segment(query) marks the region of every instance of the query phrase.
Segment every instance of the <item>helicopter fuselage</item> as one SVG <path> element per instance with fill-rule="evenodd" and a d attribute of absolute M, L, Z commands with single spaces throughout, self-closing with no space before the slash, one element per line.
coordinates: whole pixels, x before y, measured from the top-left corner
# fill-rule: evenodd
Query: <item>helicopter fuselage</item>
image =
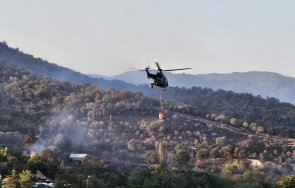
<path fill-rule="evenodd" d="M 152 79 L 153 81 L 150 85 L 152 89 L 155 86 L 157 86 L 164 89 L 165 91 L 169 84 L 167 79 L 163 72 L 164 71 L 175 71 L 191 69 L 192 68 L 186 68 L 170 69 L 161 69 L 159 64 L 160 63 L 156 62 L 157 68 L 157 73 L 155 74 L 150 73 L 149 70 L 151 68 L 147 67 L 143 70 L 139 70 L 141 71 L 145 71 L 148 79 Z"/>
<path fill-rule="evenodd" d="M 151 84 L 152 89 L 155 86 L 157 86 L 165 89 L 166 88 L 169 86 L 168 81 L 166 77 L 162 71 L 159 71 L 155 74 L 150 73 L 147 68 L 146 70 L 147 76 L 148 78 L 153 80 L 153 82 Z"/>

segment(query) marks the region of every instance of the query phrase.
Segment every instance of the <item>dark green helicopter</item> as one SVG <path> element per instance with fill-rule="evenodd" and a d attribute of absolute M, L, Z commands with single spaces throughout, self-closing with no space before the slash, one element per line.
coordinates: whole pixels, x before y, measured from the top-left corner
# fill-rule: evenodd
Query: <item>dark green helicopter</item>
<path fill-rule="evenodd" d="M 185 70 L 190 69 L 192 68 L 187 68 L 173 69 L 169 69 L 165 70 L 161 69 L 159 64 L 160 63 L 156 62 L 157 68 L 157 73 L 155 74 L 150 73 L 149 70 L 151 68 L 147 67 L 143 70 L 139 70 L 142 71 L 146 71 L 147 77 L 149 79 L 153 79 L 153 81 L 150 85 L 152 89 L 155 86 L 157 86 L 164 89 L 164 90 L 169 86 L 168 81 L 166 77 L 163 72 L 164 71 L 172 71 Z"/>

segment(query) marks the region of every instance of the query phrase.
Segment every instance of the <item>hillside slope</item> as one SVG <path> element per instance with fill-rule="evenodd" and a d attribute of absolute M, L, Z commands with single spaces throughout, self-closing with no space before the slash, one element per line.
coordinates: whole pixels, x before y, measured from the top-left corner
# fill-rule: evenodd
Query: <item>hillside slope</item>
<path fill-rule="evenodd" d="M 119 92 L 112 89 L 105 91 L 89 84 L 77 84 L 37 77 L 27 72 L 9 68 L 0 68 L 0 140 L 1 162 L 2 175 L 9 178 L 12 171 L 21 173 L 23 169 L 27 169 L 34 173 L 39 170 L 61 187 L 67 182 L 76 187 L 82 187 L 90 175 L 99 178 L 99 183 L 107 183 L 108 187 L 138 187 L 144 183 L 149 187 L 155 182 L 144 178 L 155 177 L 163 173 L 159 165 L 165 170 L 163 180 L 156 183 L 164 187 L 172 182 L 171 177 L 175 178 L 173 182 L 188 174 L 196 179 L 187 187 L 198 187 L 200 178 L 207 185 L 216 184 L 217 179 L 203 179 L 201 175 L 192 171 L 204 172 L 212 172 L 216 175 L 221 174 L 226 168 L 227 163 L 233 164 L 234 159 L 246 164 L 248 158 L 265 161 L 270 161 L 274 164 L 289 161 L 283 164 L 289 168 L 293 161 L 292 157 L 293 145 L 289 143 L 295 140 L 270 136 L 263 133 L 256 134 L 238 124 L 227 123 L 226 119 L 215 120 L 213 116 L 206 118 L 199 118 L 191 107 L 184 105 L 165 102 L 164 107 L 168 112 L 166 121 L 158 121 L 157 117 L 159 101 L 144 97 L 141 93 Z M 274 170 L 266 168 L 261 169 L 261 173 L 270 171 L 273 178 L 277 178 L 283 174 L 289 174 L 293 171 L 286 171 L 276 166 Z M 87 154 L 87 159 L 80 164 L 69 160 L 69 156 L 73 153 Z M 143 168 L 151 170 L 151 175 L 147 175 L 147 171 L 143 171 L 141 176 L 128 172 L 142 173 L 137 170 Z M 102 167 L 106 165 L 116 169 L 117 175 Z M 243 172 L 247 172 L 252 169 L 249 165 L 245 165 Z M 260 176 L 259 183 L 267 180 L 266 176 Z M 25 153 L 31 154 L 33 152 L 38 154 L 24 156 Z M 172 174 L 168 173 L 173 166 Z M 181 179 L 186 183 L 186 177 Z M 244 180 L 240 183 L 247 185 Z M 224 178 L 220 185 L 224 184 Z"/>
<path fill-rule="evenodd" d="M 282 134 L 286 136 L 294 137 L 294 131 L 290 131 L 294 129 L 295 121 L 295 109 L 294 105 L 279 102 L 277 99 L 273 98 L 264 99 L 260 97 L 256 97 L 250 94 L 238 94 L 233 92 L 221 90 L 213 91 L 215 90 L 198 87 L 194 87 L 189 89 L 174 87 L 169 87 L 166 92 L 162 92 L 163 99 L 167 101 L 173 101 L 179 103 L 184 103 L 194 108 L 194 111 L 203 116 L 207 114 L 224 114 L 228 119 L 237 117 L 239 125 L 245 122 L 251 123 L 253 122 L 258 124 L 264 126 L 266 131 L 272 134 Z M 119 90 L 137 91 L 141 92 L 146 96 L 158 99 L 161 92 L 158 88 L 151 89 L 146 85 L 142 85 L 136 86 L 132 84 L 128 84 L 121 81 L 112 81 L 96 78 L 91 78 L 88 76 L 54 64 L 49 63 L 41 59 L 35 58 L 31 55 L 25 54 L 16 49 L 9 48 L 6 43 L 1 43 L 0 48 L 0 67 L 8 67 L 21 68 L 41 77 L 46 76 L 52 79 L 61 80 L 66 80 L 78 83 L 90 83 L 103 89 L 108 88 L 113 88 Z"/>
<path fill-rule="evenodd" d="M 1 67 L 6 67 L 22 69 L 30 72 L 41 77 L 46 76 L 53 79 L 59 80 L 63 80 L 72 82 L 77 83 L 89 83 L 97 85 L 101 88 L 104 89 L 112 88 L 120 90 L 131 90 L 135 91 L 136 89 L 135 85 L 126 83 L 122 81 L 116 80 L 106 80 L 102 78 L 93 78 L 75 71 L 49 62 L 40 58 L 37 58 L 32 55 L 26 54 L 22 52 L 17 49 L 10 48 L 5 42 L 0 42 L 0 63 Z"/>

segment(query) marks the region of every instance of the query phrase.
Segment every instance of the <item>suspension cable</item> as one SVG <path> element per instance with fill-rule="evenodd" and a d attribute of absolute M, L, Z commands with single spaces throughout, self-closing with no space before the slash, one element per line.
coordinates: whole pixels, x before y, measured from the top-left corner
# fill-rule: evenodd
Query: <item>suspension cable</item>
<path fill-rule="evenodd" d="M 160 111 L 163 111 L 163 107 L 162 94 L 162 90 L 160 90 L 160 101 L 159 99 L 160 103 Z"/>

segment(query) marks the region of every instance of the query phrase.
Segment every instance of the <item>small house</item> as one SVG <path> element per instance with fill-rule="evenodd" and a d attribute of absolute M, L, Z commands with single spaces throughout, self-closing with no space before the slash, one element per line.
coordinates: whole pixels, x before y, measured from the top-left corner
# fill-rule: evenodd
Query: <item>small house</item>
<path fill-rule="evenodd" d="M 70 159 L 73 163 L 78 165 L 83 164 L 87 161 L 88 157 L 88 156 L 87 154 L 71 153 L 70 155 Z"/>

